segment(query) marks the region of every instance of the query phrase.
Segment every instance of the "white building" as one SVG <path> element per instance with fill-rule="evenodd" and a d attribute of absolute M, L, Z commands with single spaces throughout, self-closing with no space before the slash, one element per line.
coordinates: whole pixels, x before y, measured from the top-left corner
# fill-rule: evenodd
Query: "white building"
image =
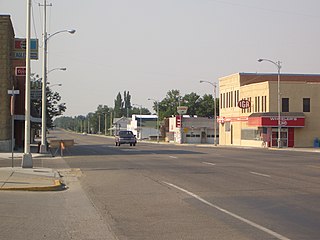
<path fill-rule="evenodd" d="M 198 144 L 205 143 L 214 144 L 215 133 L 214 124 L 214 120 L 206 117 L 191 117 L 186 115 L 181 116 L 176 116 L 169 118 L 169 131 L 167 134 L 167 141 L 171 142 L 180 143 L 200 143 Z M 217 136 L 216 134 L 217 144 L 219 141 L 219 131 L 218 124 L 216 124 L 217 131 L 216 129 Z"/>
<path fill-rule="evenodd" d="M 134 114 L 130 123 L 128 124 L 127 129 L 133 131 L 133 133 L 138 137 L 136 138 L 141 140 L 144 139 L 155 138 L 158 134 L 161 135 L 157 128 L 157 124 L 158 116 L 156 115 L 136 115 Z"/>

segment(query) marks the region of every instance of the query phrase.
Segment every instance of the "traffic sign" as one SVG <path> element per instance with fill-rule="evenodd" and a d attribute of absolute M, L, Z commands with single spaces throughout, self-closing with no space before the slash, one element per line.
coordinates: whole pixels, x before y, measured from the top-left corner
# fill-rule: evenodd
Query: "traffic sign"
<path fill-rule="evenodd" d="M 188 107 L 186 106 L 181 106 L 177 107 L 177 112 L 181 115 L 182 115 L 187 113 Z"/>

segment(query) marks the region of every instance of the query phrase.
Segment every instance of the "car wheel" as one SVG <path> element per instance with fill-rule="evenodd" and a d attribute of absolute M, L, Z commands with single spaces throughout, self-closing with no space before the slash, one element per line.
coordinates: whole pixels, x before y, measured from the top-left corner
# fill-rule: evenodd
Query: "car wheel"
<path fill-rule="evenodd" d="M 133 143 L 133 146 L 136 146 L 136 143 Z"/>

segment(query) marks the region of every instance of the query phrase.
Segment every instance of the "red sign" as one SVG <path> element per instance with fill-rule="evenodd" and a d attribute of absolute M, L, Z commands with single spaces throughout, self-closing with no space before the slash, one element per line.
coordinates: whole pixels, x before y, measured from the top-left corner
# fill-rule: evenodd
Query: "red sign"
<path fill-rule="evenodd" d="M 26 76 L 26 67 L 16 67 L 15 70 L 15 75 L 18 76 Z"/>
<path fill-rule="evenodd" d="M 182 127 L 181 120 L 182 122 L 182 117 L 183 116 L 179 115 L 177 116 L 176 117 L 176 127 L 178 128 Z"/>
<path fill-rule="evenodd" d="M 238 102 L 238 107 L 242 109 L 247 109 L 251 107 L 251 102 L 248 100 L 243 99 Z"/>
<path fill-rule="evenodd" d="M 272 127 L 274 127 L 278 126 L 278 118 L 276 115 L 275 117 L 271 116 L 264 116 L 262 117 L 249 117 L 248 124 L 250 126 Z M 304 117 L 286 116 L 281 116 L 280 119 L 280 126 L 283 127 L 304 127 L 305 125 L 305 119 Z"/>

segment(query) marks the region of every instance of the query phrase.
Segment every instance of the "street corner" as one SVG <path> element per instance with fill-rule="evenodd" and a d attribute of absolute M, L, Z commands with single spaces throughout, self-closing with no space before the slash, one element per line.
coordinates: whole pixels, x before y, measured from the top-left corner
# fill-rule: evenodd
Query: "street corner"
<path fill-rule="evenodd" d="M 66 185 L 64 184 L 58 171 L 52 169 L 40 168 L 0 168 L 0 174 L 1 172 L 0 181 L 0 190 L 5 191 L 61 191 L 67 189 Z"/>

